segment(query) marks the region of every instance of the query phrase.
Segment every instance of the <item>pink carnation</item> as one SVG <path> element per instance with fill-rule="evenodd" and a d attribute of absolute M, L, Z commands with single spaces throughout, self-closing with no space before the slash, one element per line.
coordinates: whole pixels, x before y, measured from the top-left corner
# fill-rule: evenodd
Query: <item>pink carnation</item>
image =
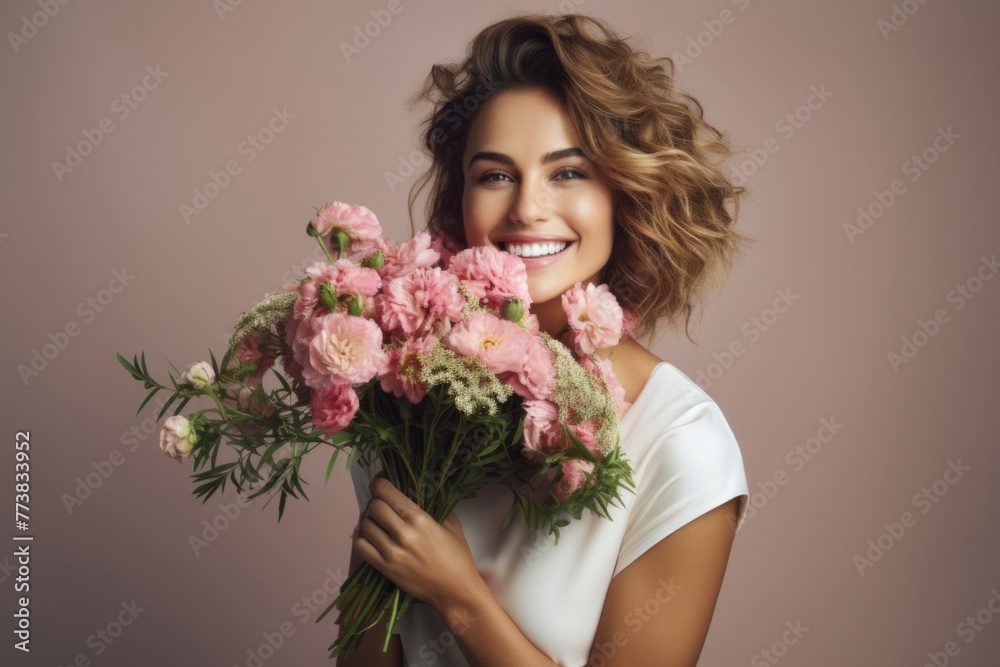
<path fill-rule="evenodd" d="M 261 332 L 255 331 L 249 334 L 234 348 L 233 355 L 239 363 L 249 369 L 249 373 L 243 381 L 251 387 L 260 385 L 266 372 L 274 365 L 276 358 L 275 352 L 266 346 L 267 335 Z"/>
<path fill-rule="evenodd" d="M 314 318 L 312 326 L 314 333 L 308 344 L 308 358 L 302 362 L 305 382 L 313 389 L 323 387 L 330 383 L 341 383 L 358 384 L 368 381 L 381 371 L 386 361 L 386 356 L 382 348 L 382 332 L 375 322 L 363 318 L 337 313 Z"/>
<path fill-rule="evenodd" d="M 583 459 L 571 458 L 561 462 L 561 465 L 563 474 L 558 483 L 555 492 L 560 502 L 565 503 L 570 495 L 575 491 L 584 487 L 587 475 L 593 472 L 594 468 L 594 463 Z"/>
<path fill-rule="evenodd" d="M 448 267 L 464 284 L 470 293 L 480 299 L 482 305 L 497 309 L 501 308 L 505 300 L 512 297 L 520 299 L 526 311 L 530 308 L 531 300 L 527 283 L 527 273 L 523 261 L 517 256 L 503 251 L 493 246 L 477 246 L 462 251 L 452 257 Z"/>
<path fill-rule="evenodd" d="M 639 321 L 638 315 L 633 310 L 629 309 L 623 308 L 623 334 L 627 336 L 633 336 L 638 325 Z"/>
<path fill-rule="evenodd" d="M 540 463 L 545 456 L 556 452 L 560 449 L 563 438 L 562 427 L 558 419 L 558 409 L 553 403 L 547 400 L 528 400 L 523 402 L 522 406 L 525 411 L 525 416 L 523 427 L 524 446 L 522 452 L 527 458 Z"/>
<path fill-rule="evenodd" d="M 444 266 L 449 266 L 452 257 L 467 247 L 457 239 L 450 235 L 441 232 L 432 238 L 431 243 L 431 247 L 439 253 L 442 262 Z"/>
<path fill-rule="evenodd" d="M 520 368 L 502 379 L 507 383 L 524 399 L 548 399 L 551 395 L 551 389 L 550 384 L 555 377 L 554 354 L 539 337 L 526 332 L 521 338 L 524 342 L 524 347 L 521 351 L 521 357 Z"/>
<path fill-rule="evenodd" d="M 313 392 L 311 400 L 311 407 L 314 425 L 321 429 L 329 436 L 343 430 L 351 421 L 359 408 L 359 399 L 352 386 L 345 384 L 330 384 L 319 391 Z"/>
<path fill-rule="evenodd" d="M 343 231 L 352 239 L 374 240 L 382 235 L 381 226 L 375 214 L 365 206 L 359 205 L 351 205 L 337 201 L 326 205 L 317 213 L 313 226 L 320 235 L 327 235 L 338 230 Z"/>
<path fill-rule="evenodd" d="M 359 294 L 363 296 L 374 296 L 381 287 L 381 278 L 376 270 L 360 266 L 346 259 L 341 259 L 332 264 L 318 262 L 305 270 L 307 275 L 315 284 L 329 283 L 334 287 L 337 294 Z"/>
<path fill-rule="evenodd" d="M 443 335 L 451 329 L 452 323 L 463 318 L 465 301 L 458 288 L 458 279 L 452 274 L 436 267 L 417 269 L 389 281 L 375 300 L 383 328 L 402 340 L 413 336 Z"/>
<path fill-rule="evenodd" d="M 568 427 L 575 436 L 580 439 L 586 449 L 599 460 L 603 459 L 604 455 L 603 449 L 596 436 L 597 427 L 593 419 L 580 422 L 576 424 L 568 424 Z"/>
<path fill-rule="evenodd" d="M 424 338 L 414 338 L 406 340 L 402 345 L 389 351 L 386 367 L 380 375 L 381 388 L 387 393 L 392 392 L 397 398 L 405 395 L 410 403 L 417 404 L 426 396 L 427 387 L 419 378 L 419 373 L 421 366 L 420 357 L 429 354 L 430 350 L 438 341 L 436 337 L 431 336 Z"/>
<path fill-rule="evenodd" d="M 618 343 L 622 334 L 622 309 L 606 284 L 595 286 L 589 283 L 584 290 L 580 282 L 562 295 L 562 305 L 570 326 L 574 333 L 576 350 L 579 355 L 592 354 L 598 349 L 612 347 Z"/>
<path fill-rule="evenodd" d="M 478 358 L 492 371 L 497 374 L 520 371 L 524 364 L 523 353 L 526 335 L 515 323 L 499 318 L 488 311 L 478 311 L 468 315 L 465 319 L 455 325 L 444 340 L 446 346 L 460 355 Z"/>

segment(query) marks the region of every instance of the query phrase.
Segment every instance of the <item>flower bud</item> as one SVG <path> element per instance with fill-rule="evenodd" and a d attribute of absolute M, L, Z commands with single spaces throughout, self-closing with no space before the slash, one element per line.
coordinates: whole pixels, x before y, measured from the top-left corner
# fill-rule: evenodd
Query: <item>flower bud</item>
<path fill-rule="evenodd" d="M 348 311 L 351 316 L 362 316 L 364 309 L 364 298 L 359 294 L 354 294 L 348 303 Z"/>
<path fill-rule="evenodd" d="M 381 269 L 385 262 L 385 257 L 382 250 L 377 250 L 364 261 L 364 266 L 376 270 Z"/>
<path fill-rule="evenodd" d="M 524 314 L 524 309 L 522 301 L 518 298 L 512 297 L 505 300 L 501 309 L 501 316 L 502 318 L 516 323 L 520 321 Z"/>
<path fill-rule="evenodd" d="M 187 384 L 196 389 L 201 389 L 215 381 L 215 375 L 213 367 L 207 361 L 200 361 L 187 366 L 181 377 L 182 381 Z"/>
<path fill-rule="evenodd" d="M 166 455 L 180 463 L 191 456 L 194 446 L 198 440 L 198 436 L 190 421 L 186 417 L 175 415 L 166 419 L 160 434 L 160 448 Z"/>
<path fill-rule="evenodd" d="M 329 283 L 324 283 L 320 285 L 318 294 L 319 300 L 328 312 L 332 313 L 337 311 L 337 299 L 334 287 Z"/>

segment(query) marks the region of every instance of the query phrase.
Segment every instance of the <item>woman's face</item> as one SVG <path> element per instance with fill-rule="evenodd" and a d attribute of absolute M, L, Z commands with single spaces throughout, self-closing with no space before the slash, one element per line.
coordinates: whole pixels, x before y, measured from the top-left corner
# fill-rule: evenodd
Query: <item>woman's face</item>
<path fill-rule="evenodd" d="M 537 306 L 556 299 L 576 283 L 601 282 L 601 271 L 611 256 L 613 237 L 613 190 L 583 153 L 558 97 L 545 89 L 527 89 L 502 92 L 485 104 L 470 128 L 462 163 L 465 176 L 463 196 L 463 221 L 468 246 L 491 245 L 523 257 L 527 270 L 529 293 Z"/>

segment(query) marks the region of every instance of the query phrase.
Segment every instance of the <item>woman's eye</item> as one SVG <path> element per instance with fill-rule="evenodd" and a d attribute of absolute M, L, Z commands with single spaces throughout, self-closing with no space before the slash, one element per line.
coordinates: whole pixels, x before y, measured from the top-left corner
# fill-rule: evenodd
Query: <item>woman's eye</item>
<path fill-rule="evenodd" d="M 562 169 L 556 172 L 555 178 L 566 177 L 564 180 L 576 180 L 586 178 L 586 174 L 582 171 L 572 167 Z M 501 178 L 506 179 L 510 177 L 506 174 L 499 171 L 489 171 L 484 173 L 478 178 L 478 182 L 501 182 Z"/>
<path fill-rule="evenodd" d="M 478 182 L 500 182 L 492 178 L 495 176 L 502 177 L 508 176 L 502 172 L 496 171 L 489 171 L 484 173 L 479 177 Z"/>
<path fill-rule="evenodd" d="M 585 178 L 586 174 L 579 169 L 571 168 L 567 168 L 557 172 L 557 176 L 569 175 L 573 175 L 579 178 Z M 567 180 L 577 180 L 576 178 Z"/>

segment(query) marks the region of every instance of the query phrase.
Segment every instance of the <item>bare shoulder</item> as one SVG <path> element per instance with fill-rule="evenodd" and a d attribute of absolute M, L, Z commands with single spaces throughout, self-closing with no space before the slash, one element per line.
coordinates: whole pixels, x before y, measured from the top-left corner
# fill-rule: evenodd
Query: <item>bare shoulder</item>
<path fill-rule="evenodd" d="M 632 403 L 646 384 L 653 370 L 663 360 L 630 337 L 623 337 L 621 342 L 612 352 L 609 358 L 614 372 L 625 391 L 625 400 Z"/>

